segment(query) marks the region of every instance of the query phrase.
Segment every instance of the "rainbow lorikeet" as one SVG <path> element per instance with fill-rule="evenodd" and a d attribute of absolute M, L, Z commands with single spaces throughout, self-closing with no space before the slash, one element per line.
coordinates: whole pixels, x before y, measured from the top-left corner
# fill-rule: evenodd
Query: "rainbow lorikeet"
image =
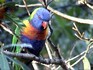
<path fill-rule="evenodd" d="M 26 20 L 23 22 L 25 25 L 26 26 L 22 28 L 21 35 L 21 41 L 22 43 L 26 43 L 31 44 L 33 48 L 28 48 L 26 47 L 27 50 L 31 53 L 37 56 L 39 56 L 39 54 L 45 44 L 46 39 L 48 34 L 48 24 L 51 17 L 50 14 L 50 12 L 46 9 L 42 7 L 35 9 L 32 13 L 30 17 L 30 20 Z"/>

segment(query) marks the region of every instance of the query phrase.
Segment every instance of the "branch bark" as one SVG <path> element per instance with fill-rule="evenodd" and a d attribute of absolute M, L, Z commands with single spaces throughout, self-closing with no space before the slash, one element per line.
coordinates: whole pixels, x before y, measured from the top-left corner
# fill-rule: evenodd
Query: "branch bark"
<path fill-rule="evenodd" d="M 23 58 L 30 59 L 41 63 L 48 64 L 52 64 L 61 65 L 63 61 L 62 59 L 55 58 L 51 59 L 47 58 L 38 57 L 33 54 L 23 53 L 15 53 L 7 51 L 3 51 L 4 54 L 12 57 Z"/>

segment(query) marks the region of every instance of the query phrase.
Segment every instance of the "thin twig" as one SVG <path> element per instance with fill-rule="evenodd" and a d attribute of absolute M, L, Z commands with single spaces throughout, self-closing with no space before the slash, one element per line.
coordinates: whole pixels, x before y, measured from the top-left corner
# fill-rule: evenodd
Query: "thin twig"
<path fill-rule="evenodd" d="M 78 60 L 70 66 L 74 66 L 75 65 L 79 62 L 85 57 L 89 50 L 91 45 L 93 44 L 93 40 L 89 39 L 84 37 L 84 33 L 80 33 L 80 32 L 77 27 L 75 23 L 72 25 L 74 25 L 73 30 L 77 32 L 76 36 L 81 40 L 88 41 L 90 42 L 88 46 L 87 45 L 87 49 L 80 54 L 69 60 L 67 61 L 69 61 L 73 60 L 77 58 L 80 57 Z M 80 56 L 82 56 L 81 58 Z"/>
<path fill-rule="evenodd" d="M 73 67 L 74 66 L 82 60 L 85 56 L 83 56 L 76 61 L 76 62 L 71 65 Z"/>
<path fill-rule="evenodd" d="M 91 39 L 84 37 L 84 32 L 82 33 L 79 31 L 75 23 L 73 23 L 74 27 L 72 29 L 77 32 L 75 35 L 75 36 L 81 40 L 88 41 L 88 42 L 92 42 L 93 40 L 93 39 Z"/>
<path fill-rule="evenodd" d="M 49 1 L 47 5 L 51 4 L 51 2 L 55 1 L 53 0 L 49 0 Z"/>
<path fill-rule="evenodd" d="M 71 50 L 69 58 L 71 58 L 71 57 L 73 53 L 75 48 L 76 48 L 76 44 L 79 42 L 77 40 Z"/>
<path fill-rule="evenodd" d="M 23 2 L 25 5 L 28 15 L 30 16 L 30 13 L 27 6 L 26 1 L 27 0 L 23 0 Z"/>
<path fill-rule="evenodd" d="M 91 9 L 93 9 L 93 5 L 92 7 L 90 4 L 88 4 L 86 0 L 85 0 L 85 4 Z"/>
<path fill-rule="evenodd" d="M 48 68 L 51 68 L 52 66 L 52 64 L 46 65 L 48 64 L 39 63 L 42 65 Z M 39 62 L 35 61 L 33 62 L 37 63 Z"/>
<path fill-rule="evenodd" d="M 72 67 L 76 65 L 78 63 L 85 57 L 86 57 L 87 54 L 90 48 L 93 43 L 93 42 L 90 42 L 89 45 L 88 45 L 86 50 L 85 51 L 84 55 L 80 58 L 74 63 L 71 65 Z"/>
<path fill-rule="evenodd" d="M 78 33 L 76 35 L 80 40 L 89 41 L 91 43 L 87 46 L 87 49 L 78 55 L 72 58 L 67 60 L 66 62 L 69 62 L 79 57 L 81 57 L 79 60 L 75 62 L 74 64 L 72 64 L 73 67 L 75 64 L 77 64 L 79 61 L 81 61 L 86 55 L 88 53 L 89 49 L 91 49 L 92 47 L 90 47 L 93 44 L 93 39 L 89 39 L 84 37 L 84 33 L 80 33 L 80 31 L 78 29 L 76 25 L 74 22 L 74 27 L 73 27 L 73 30 L 75 30 Z M 81 56 L 82 56 L 82 57 Z"/>
<path fill-rule="evenodd" d="M 60 12 L 59 11 L 54 9 L 49 6 L 46 8 L 55 14 L 63 18 L 76 22 L 83 24 L 93 24 L 93 20 L 87 19 L 78 18 L 76 17 L 70 16 L 64 13 Z M 42 4 L 30 4 L 32 5 L 27 5 L 27 7 L 33 7 L 31 6 L 35 7 L 42 6 Z M 17 4 L 15 5 L 22 8 L 25 8 L 25 5 L 21 5 Z"/>
<path fill-rule="evenodd" d="M 46 49 L 48 53 L 49 58 L 52 59 L 53 59 L 52 55 L 49 48 L 48 42 L 46 42 L 45 45 Z M 51 68 L 52 70 L 52 67 Z"/>
<path fill-rule="evenodd" d="M 84 51 L 78 55 L 76 55 L 76 56 L 71 58 L 66 61 L 66 63 L 67 63 L 79 57 L 80 57 L 85 54 L 85 51 Z"/>
<path fill-rule="evenodd" d="M 80 57 L 78 60 L 70 66 L 72 66 L 72 67 L 82 60 L 86 55 L 88 53 L 89 49 L 93 48 L 93 47 L 91 47 L 93 43 L 92 41 L 88 46 L 87 49 L 78 55 L 66 61 L 67 62 L 69 62 L 77 58 Z M 82 56 L 81 58 L 80 56 Z"/>
<path fill-rule="evenodd" d="M 45 43 L 48 54 L 50 59 L 53 59 L 52 55 L 49 48 L 48 42 Z"/>
<path fill-rule="evenodd" d="M 86 51 L 86 50 L 80 53 L 81 54 L 74 56 L 76 57 L 72 57 L 72 58 L 67 60 L 66 63 L 67 63 L 75 59 L 84 55 Z M 90 46 L 88 50 L 92 48 L 93 48 L 92 44 L 91 43 L 91 48 Z M 93 42 L 92 41 L 92 43 L 93 43 Z"/>
<path fill-rule="evenodd" d="M 49 46 L 50 46 L 48 41 L 45 42 L 47 43 L 45 43 L 48 54 L 50 59 L 54 59 L 53 58 L 50 48 L 49 50 Z M 54 65 L 50 65 L 53 66 L 49 68 L 54 69 L 57 67 Z"/>
<path fill-rule="evenodd" d="M 20 40 L 20 37 L 13 32 L 11 28 L 7 27 L 9 26 L 5 24 L 4 23 L 3 21 L 0 25 L 4 30 L 15 36 Z"/>
<path fill-rule="evenodd" d="M 63 60 L 62 65 L 61 63 L 61 67 L 65 70 L 68 70 L 67 64 L 66 64 L 64 59 L 60 54 L 57 46 L 55 46 L 53 42 L 51 40 L 51 38 L 50 38 L 53 32 L 53 29 L 52 29 L 50 24 L 48 24 L 50 31 L 51 32 L 49 38 L 48 36 L 48 41 L 51 47 L 55 50 L 56 54 L 58 57 L 58 58 Z"/>
<path fill-rule="evenodd" d="M 54 45 L 50 39 L 48 39 L 48 41 L 52 47 L 55 51 L 57 56 L 58 56 L 59 59 L 62 59 L 63 63 L 62 61 L 61 66 L 64 70 L 68 70 L 67 64 L 66 64 L 64 59 L 62 56 L 61 57 L 57 47 Z"/>
<path fill-rule="evenodd" d="M 30 4 L 26 6 L 28 7 L 38 7 L 39 5 L 39 7 L 43 5 L 41 4 Z M 26 7 L 25 5 L 15 4 L 15 6 L 17 6 L 21 8 L 25 8 Z"/>
<path fill-rule="evenodd" d="M 73 30 L 77 31 L 78 35 L 81 36 L 82 36 L 82 35 L 78 29 L 75 23 L 73 23 L 74 27 L 73 26 Z"/>

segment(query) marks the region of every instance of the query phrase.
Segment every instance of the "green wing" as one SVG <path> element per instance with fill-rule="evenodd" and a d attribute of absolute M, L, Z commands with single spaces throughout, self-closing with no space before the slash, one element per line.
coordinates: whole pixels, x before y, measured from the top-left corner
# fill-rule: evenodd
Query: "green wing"
<path fill-rule="evenodd" d="M 0 0 L 0 3 L 5 3 L 5 0 Z"/>
<path fill-rule="evenodd" d="M 39 8 L 36 8 L 32 13 L 30 16 L 30 21 L 32 19 Z"/>

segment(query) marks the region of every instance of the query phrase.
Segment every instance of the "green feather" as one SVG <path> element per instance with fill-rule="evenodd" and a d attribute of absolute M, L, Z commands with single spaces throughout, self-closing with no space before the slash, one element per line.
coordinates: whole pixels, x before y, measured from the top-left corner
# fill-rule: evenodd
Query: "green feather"
<path fill-rule="evenodd" d="M 30 20 L 32 20 L 32 19 L 39 8 L 36 8 L 32 13 L 30 16 Z"/>
<path fill-rule="evenodd" d="M 5 3 L 5 0 L 0 0 L 0 3 Z"/>

